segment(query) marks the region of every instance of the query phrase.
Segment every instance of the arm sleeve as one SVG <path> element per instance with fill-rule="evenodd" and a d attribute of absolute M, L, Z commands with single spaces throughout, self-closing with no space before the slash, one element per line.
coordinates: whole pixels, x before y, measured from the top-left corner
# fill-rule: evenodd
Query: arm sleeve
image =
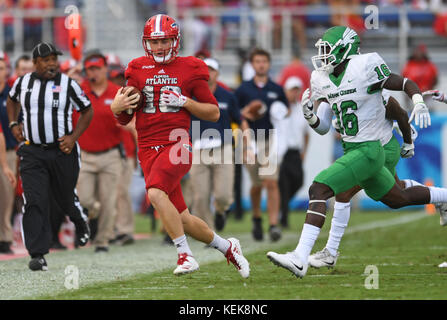
<path fill-rule="evenodd" d="M 19 101 L 19 98 L 21 89 L 21 85 L 23 77 L 20 77 L 16 79 L 12 87 L 9 92 L 9 96 L 12 101 L 17 102 Z"/>
<path fill-rule="evenodd" d="M 211 92 L 208 85 L 208 82 L 204 80 L 196 80 L 190 83 L 192 96 L 196 98 L 198 102 L 205 103 L 210 103 L 216 105 L 217 108 L 218 104 L 218 103 L 214 96 Z"/>
<path fill-rule="evenodd" d="M 246 105 L 242 91 L 243 91 L 241 87 L 240 87 L 236 89 L 235 94 L 234 92 L 238 105 L 238 106 L 241 110 Z"/>
<path fill-rule="evenodd" d="M 370 88 L 378 83 L 381 83 L 381 89 L 391 73 L 390 69 L 380 55 L 376 53 L 372 53 L 367 55 L 367 59 L 365 62 L 365 69 L 364 73 L 366 76 L 366 84 L 368 87 L 368 93 L 375 93 L 371 92 Z"/>
<path fill-rule="evenodd" d="M 287 109 L 289 108 L 289 104 L 286 96 L 284 91 L 282 87 L 281 86 L 279 92 L 279 96 L 278 100 L 283 103 L 283 104 L 286 108 Z"/>
<path fill-rule="evenodd" d="M 134 63 L 131 61 L 126 68 L 125 72 L 126 86 L 132 86 L 138 88 L 138 82 L 133 75 L 134 73 Z"/>
<path fill-rule="evenodd" d="M 232 121 L 236 123 L 240 126 L 241 124 L 241 120 L 242 118 L 240 113 L 240 109 L 238 105 L 238 102 L 236 98 L 233 94 L 230 93 L 231 97 L 231 98 L 229 106 L 229 113 Z"/>
<path fill-rule="evenodd" d="M 270 118 L 275 121 L 279 121 L 284 119 L 287 115 L 288 111 L 288 106 L 283 103 L 282 101 L 278 100 L 274 102 L 273 102 L 271 106 L 270 107 Z"/>
<path fill-rule="evenodd" d="M 317 115 L 320 120 L 318 127 L 312 129 L 316 132 L 321 135 L 327 134 L 326 133 L 330 130 L 333 114 L 329 104 L 325 102 L 321 102 L 319 106 L 317 111 Z"/>
<path fill-rule="evenodd" d="M 78 112 L 83 110 L 91 106 L 91 102 L 90 101 L 81 88 L 77 82 L 72 79 L 69 79 L 68 94 L 70 101 Z"/>

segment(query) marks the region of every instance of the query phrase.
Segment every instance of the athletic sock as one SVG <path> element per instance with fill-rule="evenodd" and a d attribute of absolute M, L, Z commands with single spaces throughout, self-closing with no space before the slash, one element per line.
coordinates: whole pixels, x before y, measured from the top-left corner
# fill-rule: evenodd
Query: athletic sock
<path fill-rule="evenodd" d="M 409 179 L 405 179 L 403 180 L 405 183 L 405 188 L 408 188 L 416 186 L 424 186 L 424 185 L 414 180 Z"/>
<path fill-rule="evenodd" d="M 430 191 L 430 203 L 434 204 L 439 203 L 446 203 L 447 201 L 447 189 L 443 188 L 433 187 L 428 187 Z"/>
<path fill-rule="evenodd" d="M 313 225 L 305 223 L 303 227 L 299 242 L 294 252 L 298 255 L 302 263 L 307 264 L 308 262 L 308 256 L 309 256 L 321 229 Z"/>
<path fill-rule="evenodd" d="M 333 217 L 331 221 L 331 227 L 328 240 L 326 246 L 330 254 L 334 256 L 336 255 L 342 238 L 349 221 L 350 215 L 350 203 L 335 202 L 334 208 L 334 212 Z"/>
<path fill-rule="evenodd" d="M 208 245 L 218 250 L 224 254 L 226 254 L 227 251 L 230 246 L 230 242 L 227 240 L 221 237 L 217 234 L 214 231 L 214 236 L 212 242 Z"/>
<path fill-rule="evenodd" d="M 193 256 L 192 251 L 191 251 L 187 242 L 187 240 L 186 235 L 182 235 L 182 236 L 177 238 L 173 240 L 173 242 L 176 247 L 178 254 L 186 253 L 191 256 Z"/>

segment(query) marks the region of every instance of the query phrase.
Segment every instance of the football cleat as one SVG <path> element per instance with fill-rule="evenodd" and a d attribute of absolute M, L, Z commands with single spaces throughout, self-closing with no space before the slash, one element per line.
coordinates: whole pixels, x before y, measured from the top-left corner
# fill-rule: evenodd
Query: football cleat
<path fill-rule="evenodd" d="M 275 242 L 279 240 L 281 237 L 281 230 L 278 226 L 274 225 L 275 226 L 270 226 L 269 231 L 271 241 Z"/>
<path fill-rule="evenodd" d="M 76 239 L 76 243 L 81 246 L 85 246 L 88 242 L 89 241 L 91 232 L 90 233 L 89 223 L 86 221 L 81 219 L 75 222 L 74 223 L 75 227 Z"/>
<path fill-rule="evenodd" d="M 296 277 L 300 277 L 300 278 L 304 277 L 306 273 L 308 268 L 308 264 L 302 263 L 298 257 L 294 252 L 288 252 L 285 254 L 279 254 L 271 251 L 267 253 L 267 255 L 271 262 L 278 266 L 282 267 L 288 270 L 293 273 Z"/>
<path fill-rule="evenodd" d="M 179 257 L 177 263 L 177 268 L 172 272 L 176 275 L 181 275 L 191 273 L 199 269 L 199 265 L 192 255 L 191 256 L 186 253 L 183 253 L 178 255 Z"/>
<path fill-rule="evenodd" d="M 227 263 L 232 262 L 240 274 L 243 278 L 248 278 L 249 276 L 250 271 L 249 264 L 246 258 L 243 256 L 239 240 L 238 240 L 234 238 L 228 238 L 230 239 L 226 239 L 230 242 L 230 246 L 227 251 L 225 255 L 227 259 Z"/>
<path fill-rule="evenodd" d="M 48 268 L 47 263 L 44 257 L 42 256 L 38 256 L 33 258 L 32 258 L 30 262 L 29 263 L 29 269 L 33 271 L 48 271 Z"/>
<path fill-rule="evenodd" d="M 319 251 L 314 254 L 309 256 L 308 262 L 311 267 L 317 268 L 326 267 L 330 268 L 335 266 L 339 253 L 337 252 L 336 256 L 331 255 L 331 254 L 327 248 L 322 249 L 324 250 Z"/>
<path fill-rule="evenodd" d="M 446 226 L 447 224 L 447 203 L 439 203 L 434 206 L 439 210 L 440 216 L 440 225 L 442 226 Z"/>

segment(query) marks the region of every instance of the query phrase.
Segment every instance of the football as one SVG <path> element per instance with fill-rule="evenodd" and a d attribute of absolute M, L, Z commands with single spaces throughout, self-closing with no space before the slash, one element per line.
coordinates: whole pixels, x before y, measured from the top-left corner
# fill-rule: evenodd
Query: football
<path fill-rule="evenodd" d="M 264 114 L 267 110 L 267 107 L 263 101 L 259 100 L 253 100 L 246 106 L 242 109 L 242 115 L 246 117 L 248 119 L 253 121 L 262 118 Z"/>
<path fill-rule="evenodd" d="M 139 99 L 137 103 L 137 108 L 135 109 L 129 109 L 125 111 L 129 114 L 130 114 L 139 109 L 143 106 L 144 100 L 143 95 L 140 90 L 132 86 L 127 86 L 123 88 L 123 92 L 127 90 L 128 88 L 132 88 L 132 89 L 128 95 L 129 96 L 131 96 L 138 92 L 139 96 Z"/>

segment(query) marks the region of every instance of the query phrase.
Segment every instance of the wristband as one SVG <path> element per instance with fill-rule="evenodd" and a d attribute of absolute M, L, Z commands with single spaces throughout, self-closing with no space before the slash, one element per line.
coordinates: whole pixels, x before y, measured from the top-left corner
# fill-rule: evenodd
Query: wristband
<path fill-rule="evenodd" d="M 19 124 L 18 123 L 17 121 L 13 121 L 9 123 L 9 129 L 11 129 L 15 126 Z"/>
<path fill-rule="evenodd" d="M 423 98 L 421 94 L 417 93 L 418 94 L 414 94 L 412 97 L 413 104 L 415 105 L 419 103 L 424 103 L 424 102 Z"/>
<path fill-rule="evenodd" d="M 311 114 L 313 115 L 308 119 L 306 119 L 311 126 L 315 124 L 318 120 L 318 118 L 315 114 Z"/>

